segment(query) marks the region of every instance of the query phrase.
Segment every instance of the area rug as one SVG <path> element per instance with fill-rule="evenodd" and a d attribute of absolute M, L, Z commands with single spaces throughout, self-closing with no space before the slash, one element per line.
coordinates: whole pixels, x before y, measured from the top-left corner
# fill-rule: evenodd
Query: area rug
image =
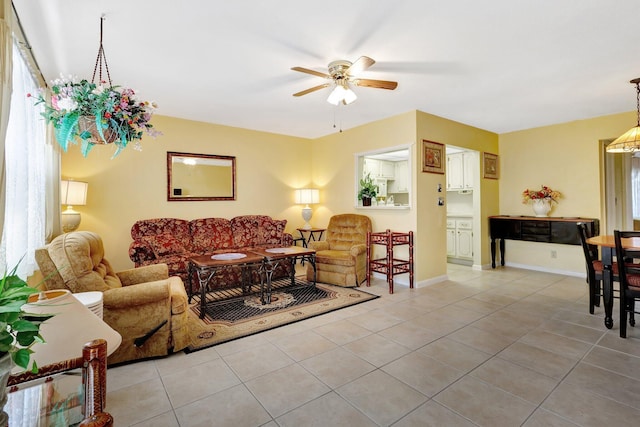
<path fill-rule="evenodd" d="M 274 283 L 272 293 L 271 304 L 262 306 L 258 292 L 245 296 L 239 295 L 231 296 L 225 291 L 223 299 L 216 301 L 216 295 L 210 293 L 207 300 L 212 302 L 207 305 L 205 318 L 200 319 L 200 305 L 198 296 L 194 296 L 189 311 L 190 344 L 185 351 L 191 352 L 278 327 L 378 298 L 378 296 L 355 288 L 346 288 L 317 283 L 315 287 L 298 277 L 293 287 L 288 280 L 281 280 Z"/>

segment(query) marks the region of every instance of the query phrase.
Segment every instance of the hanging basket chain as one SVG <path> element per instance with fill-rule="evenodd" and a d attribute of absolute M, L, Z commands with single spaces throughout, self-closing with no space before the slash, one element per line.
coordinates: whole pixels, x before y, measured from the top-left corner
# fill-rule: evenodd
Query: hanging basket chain
<path fill-rule="evenodd" d="M 106 57 L 104 50 L 103 43 L 103 23 L 105 19 L 104 14 L 100 19 L 100 41 L 98 53 L 92 77 L 92 83 L 95 83 L 96 70 L 98 73 L 99 80 L 98 84 L 102 83 L 102 76 L 103 64 L 108 79 L 109 87 L 112 87 L 112 82 L 110 76 L 109 70 Z"/>

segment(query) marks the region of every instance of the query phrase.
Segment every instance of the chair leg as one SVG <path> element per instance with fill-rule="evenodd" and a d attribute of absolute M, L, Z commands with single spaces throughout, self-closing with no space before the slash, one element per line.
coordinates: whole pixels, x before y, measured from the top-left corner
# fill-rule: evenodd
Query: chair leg
<path fill-rule="evenodd" d="M 630 318 L 629 319 L 629 325 L 633 327 L 635 326 L 635 316 L 634 318 L 635 310 L 635 298 L 631 298 L 629 302 L 629 314 Z"/>
<path fill-rule="evenodd" d="M 595 292 L 595 281 L 591 280 L 591 278 L 588 278 L 587 283 L 588 283 L 589 291 L 589 310 L 590 314 L 594 314 L 594 308 L 596 304 L 595 297 L 596 299 Z"/>
<path fill-rule="evenodd" d="M 628 304 L 624 295 L 624 292 L 620 292 L 620 335 L 621 338 L 626 338 L 627 316 Z"/>
<path fill-rule="evenodd" d="M 601 293 L 602 295 L 601 285 L 601 281 L 595 281 L 594 292 L 595 292 L 594 299 L 595 300 L 594 304 L 596 307 L 600 307 Z"/>

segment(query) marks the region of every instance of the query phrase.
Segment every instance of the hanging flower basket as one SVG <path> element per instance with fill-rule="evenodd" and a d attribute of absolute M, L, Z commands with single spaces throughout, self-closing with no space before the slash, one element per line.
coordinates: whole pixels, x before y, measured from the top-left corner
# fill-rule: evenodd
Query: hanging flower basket
<path fill-rule="evenodd" d="M 86 140 L 92 144 L 110 144 L 116 142 L 118 135 L 110 128 L 102 129 L 99 123 L 96 122 L 96 116 L 80 116 L 78 122 L 78 130 L 81 135 L 86 132 L 90 134 L 90 137 Z"/>
<path fill-rule="evenodd" d="M 54 126 L 56 139 L 65 152 L 69 143 L 75 144 L 81 140 L 81 153 L 86 157 L 93 146 L 114 143 L 116 147 L 115 158 L 130 142 L 135 141 L 134 149 L 140 149 L 139 141 L 144 133 L 154 136 L 161 134 L 154 130 L 150 122 L 155 106 L 152 102 L 138 100 L 134 90 L 112 85 L 102 43 L 102 29 L 104 18 L 102 16 L 100 27 L 100 43 L 93 75 L 91 82 L 70 76 L 66 78 L 64 76 L 51 82 L 51 97 L 42 92 L 35 96 L 36 100 L 35 105 L 44 104 L 43 117 Z M 109 81 L 102 80 L 103 66 Z M 93 83 L 99 70 L 98 83 Z"/>

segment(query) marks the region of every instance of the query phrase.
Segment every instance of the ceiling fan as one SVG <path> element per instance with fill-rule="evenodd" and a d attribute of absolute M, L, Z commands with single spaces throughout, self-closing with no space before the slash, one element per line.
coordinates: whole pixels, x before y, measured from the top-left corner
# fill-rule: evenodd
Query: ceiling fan
<path fill-rule="evenodd" d="M 333 105 L 337 105 L 341 102 L 346 105 L 356 100 L 358 98 L 349 85 L 377 88 L 392 90 L 396 89 L 398 83 L 393 81 L 367 79 L 357 78 L 358 74 L 372 66 L 375 62 L 373 59 L 363 55 L 354 62 L 343 60 L 337 60 L 328 64 L 328 74 L 305 68 L 299 67 L 293 67 L 292 70 L 324 78 L 331 81 L 322 84 L 293 94 L 296 97 L 302 96 L 333 85 L 336 86 L 329 96 L 327 101 Z"/>

